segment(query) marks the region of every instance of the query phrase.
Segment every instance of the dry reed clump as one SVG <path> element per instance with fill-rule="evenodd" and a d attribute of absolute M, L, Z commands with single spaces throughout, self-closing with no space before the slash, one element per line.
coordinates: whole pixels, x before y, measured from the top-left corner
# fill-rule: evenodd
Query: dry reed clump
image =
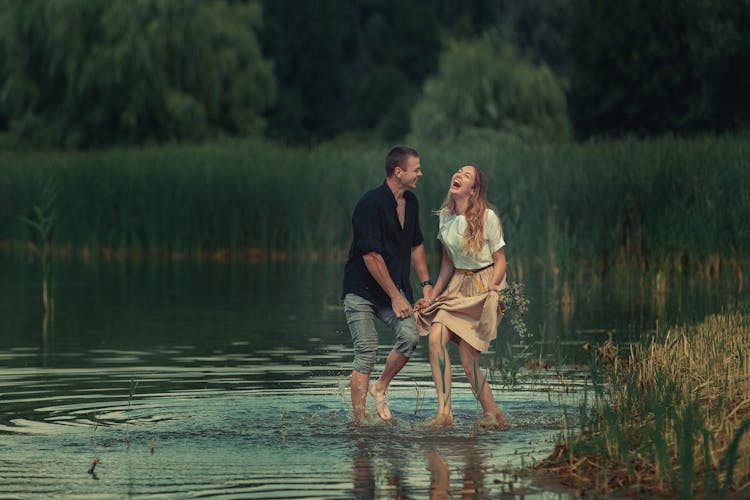
<path fill-rule="evenodd" d="M 615 490 L 628 494 L 665 494 L 691 498 L 697 495 L 716 498 L 750 495 L 750 314 L 729 313 L 710 317 L 697 326 L 672 328 L 660 339 L 632 346 L 627 354 L 601 364 L 600 352 L 595 350 L 595 370 L 604 370 L 606 384 L 596 386 L 596 398 L 587 415 L 583 410 L 581 427 L 575 436 L 565 436 L 553 455 L 536 467 L 555 471 L 571 486 L 609 493 Z"/>

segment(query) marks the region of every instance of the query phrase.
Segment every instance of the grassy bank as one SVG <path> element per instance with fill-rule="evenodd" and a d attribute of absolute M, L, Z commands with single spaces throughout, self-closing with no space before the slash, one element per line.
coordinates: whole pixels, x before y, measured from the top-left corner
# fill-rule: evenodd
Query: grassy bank
<path fill-rule="evenodd" d="M 31 217 L 49 179 L 57 188 L 53 242 L 57 253 L 87 257 L 198 258 L 242 258 L 343 256 L 350 236 L 349 215 L 360 194 L 382 180 L 386 145 L 326 144 L 309 149 L 284 148 L 270 143 L 246 141 L 203 145 L 72 153 L 0 153 L 0 241 L 4 250 L 26 252 L 35 235 L 18 217 Z M 726 275 L 741 279 L 747 271 L 750 243 L 750 138 L 729 136 L 686 139 L 627 140 L 586 144 L 555 144 L 536 147 L 516 142 L 467 141 L 448 145 L 415 145 L 422 155 L 424 176 L 417 190 L 421 200 L 423 228 L 431 250 L 435 250 L 436 219 L 428 214 L 438 207 L 447 190 L 450 174 L 463 163 L 475 162 L 488 172 L 491 201 L 497 206 L 504 223 L 511 267 L 519 277 L 535 268 L 558 280 L 596 277 L 615 271 L 708 277 Z"/>
<path fill-rule="evenodd" d="M 640 496 L 654 494 L 677 495 L 681 498 L 744 498 L 750 495 L 750 311 L 710 317 L 699 325 L 669 329 L 661 338 L 632 347 L 627 353 L 619 353 L 611 343 L 594 352 L 595 401 L 587 406 L 591 413 L 582 411 L 580 430 L 573 435 L 566 434 L 552 457 L 540 464 L 540 468 L 555 471 L 571 486 L 607 494 L 616 493 Z"/>

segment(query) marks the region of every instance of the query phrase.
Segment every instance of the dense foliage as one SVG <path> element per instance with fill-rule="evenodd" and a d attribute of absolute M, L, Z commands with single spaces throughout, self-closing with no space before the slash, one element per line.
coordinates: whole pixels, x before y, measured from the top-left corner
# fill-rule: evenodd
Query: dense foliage
<path fill-rule="evenodd" d="M 627 0 L 603 3 L 599 0 L 576 0 L 572 12 L 570 44 L 572 62 L 571 89 L 571 111 L 579 135 L 635 133 L 647 136 L 666 132 L 685 133 L 712 130 L 727 130 L 750 127 L 750 37 L 750 2 L 739 0 Z"/>
<path fill-rule="evenodd" d="M 0 86 L 0 109 L 11 141 L 33 146 L 82 147 L 173 140 L 196 140 L 218 135 L 258 133 L 263 130 L 265 109 L 274 101 L 275 85 L 271 65 L 262 58 L 256 35 L 262 20 L 258 3 L 228 3 L 221 0 L 164 0 L 154 1 L 106 0 L 4 0 L 1 21 L 3 76 Z"/>
<path fill-rule="evenodd" d="M 465 3 L 448 0 L 425 0 L 417 2 L 405 2 L 401 0 L 369 0 L 361 2 L 278 0 L 265 0 L 264 5 L 265 27 L 262 38 L 267 55 L 274 61 L 280 96 L 269 118 L 269 136 L 297 142 L 311 142 L 355 130 L 389 141 L 404 137 L 410 130 L 410 112 L 422 95 L 424 81 L 438 72 L 439 61 L 447 47 L 456 58 L 457 46 L 472 49 L 470 43 L 457 45 L 451 42 L 479 40 L 485 30 L 492 30 L 515 43 L 520 58 L 549 63 L 553 67 L 562 69 L 565 12 L 570 0 L 539 0 L 519 2 L 515 0 L 473 0 Z M 479 93 L 470 97 L 480 99 L 484 96 Z"/>
<path fill-rule="evenodd" d="M 460 101 L 444 98 L 448 94 L 464 94 L 470 108 L 489 96 L 485 81 L 508 102 L 487 102 L 487 115 L 469 126 L 482 132 L 500 133 L 539 138 L 558 137 L 561 122 L 570 122 L 576 137 L 679 134 L 742 130 L 750 125 L 750 3 L 745 0 L 671 0 L 604 2 L 597 0 L 419 0 L 366 0 L 355 2 L 331 0 L 0 0 L 0 147 L 87 148 L 114 145 L 201 141 L 219 136 L 243 137 L 262 134 L 284 143 L 313 144 L 343 135 L 394 142 L 409 136 L 413 107 L 430 102 L 429 109 L 442 116 L 466 113 Z M 489 37 L 502 39 L 505 48 L 481 57 L 497 58 L 479 68 L 466 68 Z M 501 68 L 514 84 L 497 84 Z M 554 115 L 553 126 L 538 124 Z M 452 77 L 446 77 L 446 67 L 454 68 Z M 462 115 L 455 126 L 467 124 Z"/>
<path fill-rule="evenodd" d="M 441 59 L 438 74 L 426 81 L 423 94 L 413 109 L 411 128 L 415 141 L 445 141 L 467 136 L 477 129 L 491 130 L 505 135 L 535 140 L 551 140 L 568 139 L 571 129 L 568 119 L 564 93 L 556 77 L 546 65 L 537 66 L 529 61 L 518 58 L 511 46 L 494 36 L 485 36 L 475 41 L 457 42 L 448 48 Z"/>

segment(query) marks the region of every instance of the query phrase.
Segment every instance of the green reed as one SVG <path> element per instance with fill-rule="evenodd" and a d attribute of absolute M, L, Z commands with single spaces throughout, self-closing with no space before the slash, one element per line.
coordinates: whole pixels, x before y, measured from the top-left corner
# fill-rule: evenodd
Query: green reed
<path fill-rule="evenodd" d="M 56 251 L 89 257 L 204 258 L 343 257 L 351 237 L 350 214 L 360 194 L 383 181 L 383 160 L 389 146 L 337 142 L 309 148 L 286 148 L 267 142 L 248 140 L 195 145 L 79 152 L 0 153 L 0 243 L 19 250 L 26 238 L 17 218 L 33 205 L 45 179 L 55 175 L 61 191 L 56 203 Z M 750 138 L 746 136 L 723 136 L 686 139 L 669 137 L 644 141 L 632 139 L 594 143 L 534 145 L 520 142 L 431 144 L 417 144 L 424 173 L 416 191 L 420 199 L 422 228 L 430 255 L 437 255 L 437 218 L 430 214 L 439 207 L 447 191 L 451 174 L 464 163 L 476 163 L 487 172 L 490 198 L 501 216 L 508 245 L 509 273 L 521 282 L 525 273 L 539 270 L 560 286 L 567 280 L 583 280 L 613 272 L 631 276 L 633 269 L 654 274 L 661 270 L 668 276 L 739 276 L 747 273 L 750 235 L 746 220 L 750 210 Z"/>
<path fill-rule="evenodd" d="M 672 328 L 658 338 L 632 346 L 627 356 L 619 356 L 604 363 L 600 350 L 592 358 L 592 380 L 595 398 L 587 413 L 581 412 L 581 424 L 577 435 L 562 435 L 570 456 L 560 457 L 570 465 L 568 472 L 584 478 L 589 471 L 575 471 L 573 464 L 589 461 L 597 464 L 594 485 L 600 492 L 624 485 L 632 492 L 658 492 L 678 495 L 682 498 L 742 496 L 750 494 L 750 430 L 750 367 L 747 362 L 750 351 L 750 313 L 744 311 L 710 317 L 697 326 Z"/>
<path fill-rule="evenodd" d="M 36 241 L 36 247 L 40 256 L 42 272 L 42 300 L 45 313 L 45 326 L 48 317 L 54 314 L 54 294 L 52 248 L 52 239 L 56 216 L 53 206 L 58 195 L 58 191 L 52 178 L 48 178 L 42 187 L 40 196 L 41 201 L 33 206 L 33 213 L 32 218 L 21 215 L 18 219 L 33 230 L 33 237 Z"/>

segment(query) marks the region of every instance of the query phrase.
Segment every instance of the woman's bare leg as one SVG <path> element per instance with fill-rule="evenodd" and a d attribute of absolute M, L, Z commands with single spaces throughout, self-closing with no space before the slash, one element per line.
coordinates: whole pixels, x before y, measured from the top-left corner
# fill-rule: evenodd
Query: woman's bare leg
<path fill-rule="evenodd" d="M 480 368 L 479 362 L 481 353 L 464 340 L 460 340 L 459 347 L 462 364 L 467 377 L 483 409 L 485 416 L 492 418 L 486 419 L 482 419 L 483 422 L 487 421 L 489 426 L 503 428 L 507 427 L 507 423 L 493 396 L 491 388 L 487 382 L 485 377 Z M 496 424 L 489 422 L 494 418 Z"/>
<path fill-rule="evenodd" d="M 447 345 L 450 338 L 450 332 L 441 323 L 434 323 L 431 328 L 428 339 L 429 341 L 430 361 L 433 378 L 435 384 L 438 400 L 438 409 L 436 418 L 434 423 L 437 425 L 449 425 L 452 423 L 451 394 L 451 366 L 450 359 L 448 354 Z"/>

